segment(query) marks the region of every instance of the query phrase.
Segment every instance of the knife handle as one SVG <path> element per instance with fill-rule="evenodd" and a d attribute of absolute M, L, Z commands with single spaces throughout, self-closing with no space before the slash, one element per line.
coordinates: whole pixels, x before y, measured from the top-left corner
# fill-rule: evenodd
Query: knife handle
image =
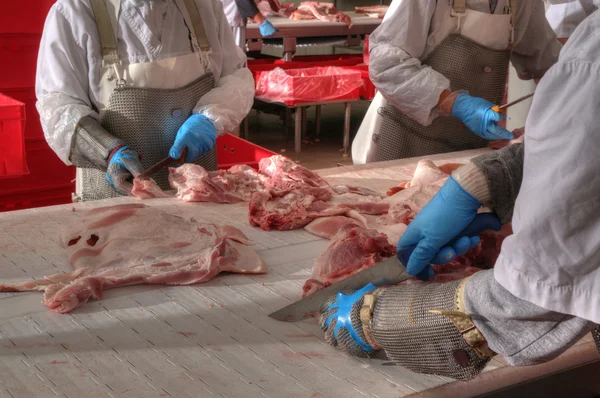
<path fill-rule="evenodd" d="M 476 215 L 474 219 L 466 228 L 447 244 L 444 246 L 450 246 L 456 242 L 459 239 L 465 236 L 470 237 L 474 237 L 487 230 L 501 231 L 502 224 L 498 217 L 492 213 L 487 213 L 481 213 Z M 397 258 L 406 266 L 411 256 L 417 245 L 411 245 L 397 250 Z M 419 279 L 424 278 L 427 280 L 429 275 L 428 267 L 427 267 L 418 275 Z"/>
<path fill-rule="evenodd" d="M 188 150 L 187 147 L 185 147 L 182 152 L 182 154 L 180 158 L 176 160 L 177 163 L 181 165 L 185 163 L 185 160 L 187 153 Z"/>
<path fill-rule="evenodd" d="M 506 115 L 507 113 L 507 109 L 497 105 L 495 105 L 491 107 L 491 110 L 498 113 Z"/>

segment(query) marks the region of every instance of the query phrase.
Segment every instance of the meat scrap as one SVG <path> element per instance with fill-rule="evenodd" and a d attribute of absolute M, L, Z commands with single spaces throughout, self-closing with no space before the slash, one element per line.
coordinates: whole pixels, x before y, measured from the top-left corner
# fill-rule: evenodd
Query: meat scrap
<path fill-rule="evenodd" d="M 364 6 L 360 7 L 360 6 L 355 7 L 355 11 L 356 13 L 365 14 L 370 17 L 382 19 L 385 15 L 389 7 L 389 6 L 382 5 L 380 6 Z"/>
<path fill-rule="evenodd" d="M 303 286 L 303 297 L 304 297 L 357 273 L 395 254 L 395 247 L 389 244 L 386 236 L 376 231 L 350 225 L 341 229 L 332 240 L 323 254 L 318 258 L 313 266 L 311 277 Z"/>
<path fill-rule="evenodd" d="M 250 273 L 265 273 L 267 268 L 255 251 L 246 246 L 251 243 L 240 231 L 230 226 L 221 227 L 211 224 L 200 224 L 139 203 L 113 206 L 90 210 L 61 233 L 61 244 L 66 251 L 74 271 L 47 276 L 43 279 L 12 283 L 0 283 L 0 292 L 44 291 L 43 303 L 55 312 L 68 313 L 83 305 L 90 299 L 102 299 L 103 290 L 129 285 L 146 284 L 186 285 L 209 281 L 221 272 Z"/>
<path fill-rule="evenodd" d="M 299 20 L 312 20 L 316 19 L 328 22 L 342 22 L 349 26 L 352 26 L 351 18 L 347 15 L 337 10 L 333 3 L 317 2 L 309 1 L 307 2 L 302 2 L 295 11 L 291 14 L 290 19 Z"/>
<path fill-rule="evenodd" d="M 169 169 L 169 182 L 171 186 L 177 190 L 177 197 L 181 200 L 187 202 L 205 202 L 228 203 L 236 203 L 244 201 L 249 201 L 253 192 L 261 191 L 265 189 L 265 178 L 249 166 L 245 165 L 238 165 L 231 167 L 228 171 L 222 170 L 213 172 L 209 172 L 200 166 L 193 164 L 186 164 L 176 168 Z"/>
<path fill-rule="evenodd" d="M 277 0 L 254 0 L 257 7 L 263 16 L 267 17 L 277 15 L 288 18 L 296 8 L 294 3 L 281 3 Z"/>
<path fill-rule="evenodd" d="M 166 197 L 170 196 L 163 192 L 153 179 L 149 179 L 145 180 L 137 178 L 135 178 L 133 182 L 133 187 L 131 195 L 141 200 L 145 200 L 149 199 Z"/>

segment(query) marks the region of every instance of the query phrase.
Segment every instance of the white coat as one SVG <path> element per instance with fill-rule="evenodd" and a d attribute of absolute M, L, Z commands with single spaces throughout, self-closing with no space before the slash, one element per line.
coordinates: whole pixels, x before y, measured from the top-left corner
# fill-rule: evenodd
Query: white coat
<path fill-rule="evenodd" d="M 494 270 L 495 279 L 515 296 L 549 310 L 569 314 L 600 324 L 600 178 L 598 172 L 600 168 L 600 84 L 600 17 L 600 11 L 589 16 L 573 33 L 563 49 L 559 60 L 545 75 L 538 85 L 526 125 L 525 155 L 523 180 L 516 202 L 513 219 L 514 234 L 505 240 Z"/>
<path fill-rule="evenodd" d="M 573 32 L 582 21 L 590 15 L 598 8 L 599 0 L 578 0 L 562 4 L 550 5 L 546 12 L 546 16 L 552 28 L 555 32 L 558 38 L 562 38 L 566 39 L 570 37 Z"/>
<path fill-rule="evenodd" d="M 36 83 L 37 105 L 46 139 L 51 147 L 66 164 L 71 164 L 69 158 L 76 125 L 81 118 L 88 115 L 98 119 L 100 110 L 104 106 L 100 88 L 102 63 L 98 32 L 89 0 L 58 0 L 48 15 L 40 47 Z M 212 52 L 209 56 L 211 71 L 215 78 L 215 88 L 201 98 L 193 112 L 204 115 L 212 121 L 219 133 L 234 130 L 248 113 L 253 103 L 254 85 L 251 73 L 244 67 L 247 58 L 235 44 L 230 27 L 224 15 L 220 0 L 196 0 L 203 22 Z M 124 65 L 164 60 L 192 53 L 186 24 L 174 0 L 122 0 L 117 30 L 119 56 Z M 171 82 L 180 81 L 185 77 L 176 76 L 171 79 L 147 79 L 143 86 L 151 88 L 170 88 Z"/>
<path fill-rule="evenodd" d="M 385 105 L 386 101 L 391 103 L 405 114 L 425 126 L 429 125 L 437 115 L 435 108 L 442 92 L 450 88 L 450 82 L 444 76 L 421 63 L 448 35 L 444 28 L 450 5 L 448 1 L 432 0 L 415 1 L 409 0 L 394 0 L 380 25 L 369 38 L 370 54 L 370 76 L 380 95 L 376 96 L 352 145 L 353 163 L 358 164 L 365 163 L 372 144 L 372 134 L 378 130 L 380 117 L 377 112 L 378 108 Z M 521 79 L 530 79 L 542 76 L 557 59 L 561 46 L 558 42 L 544 15 L 545 9 L 542 0 L 521 0 L 517 2 L 516 19 L 514 29 L 514 52 L 510 58 Z M 467 0 L 466 4 L 468 9 L 490 14 L 489 0 Z M 486 46 L 493 38 L 494 28 L 480 34 L 476 41 Z M 498 0 L 495 14 L 502 14 L 509 0 Z"/>

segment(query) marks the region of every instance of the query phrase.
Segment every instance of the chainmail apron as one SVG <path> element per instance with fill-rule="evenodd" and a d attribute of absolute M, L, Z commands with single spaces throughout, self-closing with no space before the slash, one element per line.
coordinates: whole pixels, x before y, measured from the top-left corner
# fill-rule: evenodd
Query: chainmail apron
<path fill-rule="evenodd" d="M 592 335 L 596 344 L 598 350 L 600 353 L 600 325 L 597 325 L 593 331 L 592 329 Z"/>
<path fill-rule="evenodd" d="M 167 157 L 179 129 L 190 115 L 201 97 L 213 89 L 215 85 L 214 75 L 208 72 L 191 83 L 179 88 L 169 89 L 159 89 L 132 87 L 128 85 L 117 86 L 111 94 L 101 124 L 110 133 L 123 141 L 141 156 L 141 163 L 145 170 Z M 120 196 L 106 180 L 106 171 L 96 168 L 81 168 L 80 172 L 81 180 L 77 200 L 96 200 Z M 105 5 L 104 0 L 91 0 L 101 41 L 103 61 L 108 65 L 119 63 L 118 53 L 115 34 Z M 192 48 L 195 52 L 207 53 L 210 49 L 202 21 L 194 0 L 181 0 L 180 11 L 186 10 Z M 209 170 L 217 170 L 216 147 L 193 162 Z M 152 176 L 162 190 L 170 189 L 168 181 L 168 170 L 165 169 Z"/>
<path fill-rule="evenodd" d="M 380 130 L 373 135 L 374 146 L 366 162 L 374 162 L 429 155 L 485 147 L 488 141 L 471 132 L 459 120 L 452 117 L 437 117 L 430 126 L 423 126 L 402 113 L 390 104 L 378 110 L 382 118 Z M 459 34 L 451 34 L 437 47 L 423 63 L 429 66 L 450 80 L 452 91 L 467 90 L 470 95 L 483 98 L 495 104 L 502 103 L 509 66 L 510 50 L 493 50 L 477 43 Z"/>
<path fill-rule="evenodd" d="M 111 96 L 106 111 L 102 120 L 102 126 L 112 134 L 126 142 L 128 146 L 140 154 L 142 166 L 146 169 L 157 163 L 167 156 L 180 127 L 191 114 L 199 99 L 214 87 L 214 77 L 210 73 L 201 77 L 185 87 L 169 90 L 126 87 L 116 89 Z M 120 196 L 107 181 L 105 175 L 105 170 L 87 168 L 82 170 L 82 200 L 94 200 Z M 209 170 L 217 170 L 216 148 L 193 162 Z M 168 182 L 168 169 L 163 169 L 152 177 L 163 190 L 171 189 Z"/>

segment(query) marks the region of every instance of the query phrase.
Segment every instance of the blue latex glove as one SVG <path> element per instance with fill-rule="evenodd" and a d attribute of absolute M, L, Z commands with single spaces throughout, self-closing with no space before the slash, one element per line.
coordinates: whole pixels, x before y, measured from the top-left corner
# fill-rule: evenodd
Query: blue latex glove
<path fill-rule="evenodd" d="M 361 289 L 351 294 L 344 294 L 340 292 L 335 296 L 335 300 L 327 307 L 321 318 L 321 327 L 326 331 L 333 327 L 333 341 L 330 342 L 355 354 L 361 350 L 367 353 L 375 351 L 369 344 L 360 337 L 363 336 L 362 325 L 354 325 L 352 322 L 352 313 L 360 310 L 358 303 L 364 295 L 377 289 L 373 284 L 369 284 Z M 343 342 L 340 339 L 340 332 L 343 327 L 348 333 L 350 339 L 345 338 Z M 360 322 L 358 316 L 354 318 Z M 360 329 L 360 336 L 357 330 Z"/>
<path fill-rule="evenodd" d="M 407 229 L 399 241 L 397 247 L 398 254 L 402 261 L 401 252 L 410 246 L 417 245 L 406 264 L 408 273 L 425 280 L 434 275 L 429 263 L 441 264 L 450 261 L 455 257 L 464 253 L 479 243 L 479 238 L 471 236 L 461 237 L 461 232 L 474 221 L 481 203 L 458 184 L 451 176 L 440 190 L 409 225 Z M 501 229 L 501 222 L 494 217 L 497 223 L 491 222 L 489 228 L 480 229 Z M 444 247 L 458 237 L 460 237 L 448 247 Z"/>
<path fill-rule="evenodd" d="M 169 156 L 175 160 L 179 159 L 182 155 L 184 148 L 188 149 L 185 161 L 187 163 L 191 163 L 206 153 L 212 150 L 216 141 L 216 129 L 210 120 L 202 115 L 194 114 L 187 119 L 180 128 L 178 132 L 174 143 L 169 152 Z"/>
<path fill-rule="evenodd" d="M 270 21 L 266 20 L 261 24 L 259 26 L 259 30 L 260 32 L 263 37 L 269 37 L 273 35 L 279 31 L 272 25 Z"/>
<path fill-rule="evenodd" d="M 512 133 L 498 125 L 499 122 L 506 118 L 506 115 L 496 112 L 490 109 L 495 105 L 484 99 L 477 97 L 473 97 L 465 93 L 461 93 L 455 100 L 452 111 L 452 115 L 463 122 L 472 132 L 487 140 L 515 139 Z"/>
<path fill-rule="evenodd" d="M 116 151 L 112 156 L 107 166 L 106 179 L 112 185 L 114 189 L 122 195 L 129 195 L 133 186 L 131 180 L 144 170 L 140 162 L 138 153 L 126 146 L 123 146 Z"/>

